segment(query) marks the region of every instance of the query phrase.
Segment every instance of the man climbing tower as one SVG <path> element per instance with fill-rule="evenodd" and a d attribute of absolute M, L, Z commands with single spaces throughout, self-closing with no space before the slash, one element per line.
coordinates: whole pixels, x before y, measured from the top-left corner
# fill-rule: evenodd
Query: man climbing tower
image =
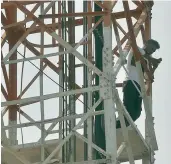
<path fill-rule="evenodd" d="M 133 53 L 131 50 L 128 56 L 127 64 L 126 68 L 128 72 L 128 75 L 126 75 L 126 78 L 123 84 L 123 103 L 127 110 L 133 120 L 134 121 L 135 121 L 140 117 L 142 109 L 141 107 L 142 103 L 142 97 L 140 97 L 140 95 L 135 86 L 135 84 L 140 91 L 140 89 L 139 76 L 137 71 L 135 62 L 134 58 Z M 150 63 L 152 67 L 152 72 L 153 74 L 155 70 L 158 66 L 162 59 L 161 58 L 157 59 L 152 57 L 151 55 L 158 49 L 160 48 L 160 46 L 158 42 L 152 39 L 151 39 L 147 41 L 143 48 L 139 48 L 139 50 L 143 58 L 145 59 L 146 63 Z M 116 128 L 120 128 L 121 127 L 120 122 L 118 119 L 116 123 Z M 129 126 L 129 122 L 125 119 L 126 126 Z M 143 73 L 145 73 L 143 68 L 142 67 Z M 133 83 L 131 80 L 132 80 L 134 81 L 134 85 Z"/>

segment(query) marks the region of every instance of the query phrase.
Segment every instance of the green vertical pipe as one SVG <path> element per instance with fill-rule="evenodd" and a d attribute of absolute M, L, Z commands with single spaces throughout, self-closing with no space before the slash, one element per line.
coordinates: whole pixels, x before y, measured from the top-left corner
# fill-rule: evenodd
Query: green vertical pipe
<path fill-rule="evenodd" d="M 95 45 L 95 65 L 98 69 L 102 70 L 102 59 L 103 41 L 103 27 L 101 22 L 95 30 L 94 29 Z M 102 131 L 102 126 L 101 115 L 97 115 L 99 116 L 95 116 L 95 143 L 100 147 L 105 150 L 105 135 L 103 129 Z M 99 5 L 94 4 L 94 10 L 97 11 L 102 11 L 101 7 L 97 6 Z M 103 103 L 101 103 L 95 110 L 97 111 L 102 110 L 103 110 Z M 96 75 L 95 80 L 95 85 L 99 85 L 99 76 Z M 104 157 L 97 152 L 96 153 L 96 159 L 101 159 Z M 99 92 L 96 92 L 95 95 L 95 101 L 98 101 L 99 97 Z M 102 17 L 100 16 L 95 16 L 95 23 Z"/>

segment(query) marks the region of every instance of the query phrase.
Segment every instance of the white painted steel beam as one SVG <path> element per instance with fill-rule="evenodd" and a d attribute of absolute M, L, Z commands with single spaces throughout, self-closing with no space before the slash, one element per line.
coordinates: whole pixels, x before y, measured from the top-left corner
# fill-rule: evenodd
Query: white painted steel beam
<path fill-rule="evenodd" d="M 103 35 L 104 40 L 103 53 L 103 72 L 110 77 L 108 78 L 110 79 L 101 79 L 102 84 L 109 86 L 105 89 L 101 90 L 102 95 L 104 95 L 104 114 L 105 130 L 106 150 L 106 152 L 111 159 L 111 164 L 116 164 L 117 162 L 117 150 L 116 131 L 116 119 L 115 115 L 116 109 L 114 104 L 113 93 L 115 87 L 115 80 L 113 76 L 112 75 L 113 67 L 113 63 L 112 44 L 112 36 L 111 19 L 111 15 L 110 11 L 108 11 L 109 13 L 105 16 L 104 16 Z M 104 1 L 104 5 L 105 3 L 109 9 L 111 2 L 109 1 Z"/>
<path fill-rule="evenodd" d="M 57 118 L 47 119 L 43 121 L 44 124 L 51 123 L 57 123 L 61 121 L 74 119 L 83 117 L 86 113 L 82 114 L 78 114 L 70 116 L 59 117 Z M 11 126 L 5 126 L 1 128 L 6 130 L 8 129 L 13 128 L 15 127 L 16 128 L 26 127 L 39 125 L 43 122 L 39 121 L 33 121 L 35 122 L 24 123 Z M 104 111 L 95 111 L 97 112 L 93 112 L 91 115 L 91 116 L 96 115 L 104 114 Z"/>
<path fill-rule="evenodd" d="M 72 95 L 73 94 L 78 94 L 87 92 L 91 92 L 99 90 L 100 88 L 99 86 L 95 86 L 93 87 L 85 88 L 81 89 L 77 89 L 75 90 L 62 92 L 50 94 L 45 95 L 41 96 L 37 96 L 28 98 L 21 99 L 19 100 L 15 100 L 4 102 L 1 103 L 1 107 L 12 105 L 20 104 L 20 105 L 25 103 L 29 103 L 37 101 L 46 100 L 59 97 Z"/>
<path fill-rule="evenodd" d="M 97 75 L 102 76 L 103 76 L 103 73 L 96 67 L 90 62 L 85 58 L 76 50 L 84 40 L 88 37 L 90 33 L 92 33 L 95 28 L 103 19 L 102 17 L 89 31 L 80 41 L 75 47 L 73 47 L 65 41 L 58 35 L 57 36 L 56 32 L 52 32 L 46 25 L 30 12 L 28 9 L 21 5 L 17 3 L 18 7 L 21 11 L 26 12 L 24 13 L 30 16 L 32 15 L 32 19 L 33 18 L 35 22 L 31 27 L 35 25 L 37 23 L 43 27 L 41 28 L 45 28 L 45 31 L 50 35 L 56 40 L 65 48 L 71 53 L 75 56 L 87 66 L 93 70 Z M 20 45 L 22 40 L 20 37 L 21 40 L 17 42 L 11 50 L 6 56 L 4 59 L 4 62 L 8 60 L 8 58 L 12 55 L 11 52 L 12 50 L 12 52 Z M 26 37 L 30 29 L 25 33 Z M 23 34 L 22 38 L 25 36 Z"/>
<path fill-rule="evenodd" d="M 55 39 L 65 48 L 76 57 L 81 61 L 88 67 L 92 69 L 97 75 L 102 76 L 103 76 L 103 73 L 96 67 L 84 57 L 77 51 L 76 50 L 77 45 L 74 47 L 73 47 L 65 41 L 55 33 L 51 33 L 50 35 Z M 85 37 L 84 39 L 86 39 Z"/>
<path fill-rule="evenodd" d="M 90 144 L 91 147 L 95 149 L 100 153 L 107 157 L 108 155 L 106 152 L 92 142 L 90 143 L 89 142 L 89 140 L 77 132 L 74 132 L 75 135 L 82 140 L 88 144 L 89 144 Z"/>
<path fill-rule="evenodd" d="M 123 151 L 126 147 L 126 143 L 124 141 L 120 146 L 117 151 L 117 158 L 119 158 L 119 157 Z"/>
<path fill-rule="evenodd" d="M 134 160 L 133 153 L 131 145 L 128 134 L 128 129 L 126 127 L 125 121 L 121 108 L 120 103 L 117 101 L 115 101 L 118 111 L 119 119 L 120 120 L 122 133 L 124 137 L 124 142 L 127 143 L 126 146 L 126 148 L 130 164 L 135 164 Z M 117 43 L 120 56 L 121 63 L 125 62 L 124 61 L 124 55 L 122 49 L 120 40 L 119 33 L 117 26 L 117 24 L 115 19 L 113 19 L 113 25 L 116 38 Z M 123 66 L 125 69 L 124 65 Z M 136 86 L 135 83 L 134 85 Z"/>
<path fill-rule="evenodd" d="M 126 148 L 128 156 L 128 157 L 130 164 L 135 164 L 134 159 L 133 153 L 131 145 L 128 134 L 128 128 L 126 126 L 125 121 L 122 110 L 121 107 L 122 109 L 121 103 L 120 105 L 119 101 L 115 101 L 117 109 L 118 109 L 118 114 L 121 125 L 122 134 L 123 134 L 124 141 L 126 144 Z"/>
<path fill-rule="evenodd" d="M 20 109 L 20 114 L 24 116 L 28 121 L 33 122 L 37 122 L 33 119 L 23 111 Z M 41 130 L 41 126 L 37 124 L 35 126 L 39 129 Z M 46 131 L 46 130 L 45 129 L 45 131 Z"/>
<path fill-rule="evenodd" d="M 64 54 L 68 54 L 70 52 L 68 51 L 62 51 L 64 52 L 59 52 L 47 54 L 42 55 L 33 57 L 29 57 L 21 59 L 14 60 L 6 61 L 1 64 L 3 64 L 8 65 L 6 64 L 11 64 L 23 62 L 34 60 L 47 58 L 50 57 L 62 55 Z"/>
<path fill-rule="evenodd" d="M 61 140 L 59 144 L 53 151 L 45 160 L 42 164 L 47 164 L 54 156 L 57 152 L 66 142 L 67 141 L 68 141 L 73 134 L 76 129 L 81 126 L 84 122 L 93 112 L 97 106 L 101 103 L 102 99 L 100 98 L 94 105 L 85 115 L 78 123 L 73 129 L 65 138 L 66 139 Z"/>
<path fill-rule="evenodd" d="M 116 89 L 115 96 L 115 100 L 116 98 L 115 102 L 116 100 L 120 105 L 121 108 L 120 108 L 122 111 L 125 117 L 131 126 L 136 132 L 139 137 L 140 137 L 143 142 L 143 143 L 146 147 L 148 151 L 149 149 L 149 147 L 141 133 L 135 124 L 128 112 L 122 102 L 119 97 L 118 91 Z"/>
<path fill-rule="evenodd" d="M 153 150 L 157 150 L 158 148 L 158 147 L 155 134 L 154 126 L 153 122 L 152 111 L 150 107 L 151 107 L 150 103 L 151 103 L 149 98 L 146 93 L 146 89 L 144 80 L 141 64 L 139 60 L 137 63 L 136 61 L 136 67 L 139 75 L 140 83 L 141 90 L 142 94 L 143 102 L 146 115 L 146 125 L 147 129 L 146 129 L 148 133 L 150 141 L 150 144 Z"/>

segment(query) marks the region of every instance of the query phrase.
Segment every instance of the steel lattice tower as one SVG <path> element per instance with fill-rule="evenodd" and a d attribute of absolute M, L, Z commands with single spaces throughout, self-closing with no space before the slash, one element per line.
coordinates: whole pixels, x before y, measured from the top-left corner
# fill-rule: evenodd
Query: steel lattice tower
<path fill-rule="evenodd" d="M 146 94 L 145 85 L 147 85 L 152 92 L 152 85 L 150 80 L 144 82 L 142 74 L 141 63 L 146 71 L 148 67 L 140 57 L 140 53 L 136 45 L 145 43 L 151 36 L 151 13 L 153 1 L 72 1 L 28 1 L 3 1 L 1 4 L 1 22 L 2 26 L 1 45 L 2 50 L 1 55 L 2 78 L 1 83 L 2 100 L 1 105 L 1 124 L 2 134 L 1 138 L 2 148 L 2 164 L 18 164 L 83 163 L 109 163 L 116 164 L 127 161 L 134 164 L 136 160 L 142 159 L 143 164 L 150 164 L 154 163 L 154 159 L 155 151 L 158 150 L 154 127 L 152 112 L 152 93 Z M 135 55 L 137 71 L 139 71 L 144 108 L 146 116 L 144 121 L 145 127 L 145 138 L 130 117 L 121 101 L 119 91 L 122 86 L 122 81 L 117 78 L 122 76 L 121 68 L 124 68 L 124 62 L 132 46 Z M 115 113 L 118 113 L 122 128 L 116 130 L 116 124 Z M 129 121 L 132 127 L 126 128 L 124 120 L 124 115 Z M 148 73 L 148 80 L 151 76 L 150 70 Z"/>

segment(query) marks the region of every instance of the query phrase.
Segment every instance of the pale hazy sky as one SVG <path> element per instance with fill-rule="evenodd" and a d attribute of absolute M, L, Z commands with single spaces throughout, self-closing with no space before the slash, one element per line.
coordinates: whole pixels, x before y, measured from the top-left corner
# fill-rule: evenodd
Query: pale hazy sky
<path fill-rule="evenodd" d="M 170 158 L 169 160 L 170 151 L 169 146 L 171 146 L 170 142 L 171 134 L 169 127 L 171 123 L 171 112 L 169 102 L 169 95 L 171 92 L 171 87 L 168 85 L 171 84 L 171 63 L 170 65 L 171 57 L 171 23 L 170 18 L 171 6 L 171 2 L 161 1 L 155 1 L 152 12 L 152 38 L 158 40 L 161 46 L 161 49 L 155 53 L 155 56 L 162 57 L 163 60 L 155 74 L 155 81 L 153 85 L 153 108 L 155 119 L 155 126 L 159 150 L 156 154 L 156 164 L 169 164 Z M 57 108 L 58 100 L 56 99 L 45 101 L 45 110 L 46 118 L 54 118 L 55 114 L 57 115 L 58 111 L 57 112 L 58 106 Z M 24 138 L 25 142 L 35 142 L 39 139 L 40 135 L 39 131 L 34 126 L 29 128 L 24 128 Z M 40 119 L 40 105 L 38 104 L 27 106 L 22 108 L 26 113 L 30 115 L 33 119 L 38 120 Z M 37 71 L 34 67 L 27 62 L 25 65 L 25 72 L 23 85 L 25 86 L 28 82 L 35 74 Z M 51 81 L 45 77 L 44 82 L 45 85 L 44 90 L 44 94 L 58 92 L 58 86 Z M 39 80 L 37 80 L 24 96 L 25 97 L 37 96 L 39 94 L 39 90 L 38 86 L 39 84 Z M 54 72 L 49 69 L 46 69 L 45 72 L 56 81 L 58 81 L 58 77 Z M 143 132 L 144 122 L 144 113 L 142 113 L 142 117 L 137 121 L 137 125 L 141 127 Z M 77 71 L 77 75 L 76 80 L 78 84 L 82 85 L 82 79 L 80 82 L 81 71 Z M 34 39 L 32 34 L 28 37 L 35 43 L 37 39 L 35 34 Z M 56 52 L 56 49 L 48 49 L 46 53 Z M 57 59 L 56 57 L 52 58 L 48 58 L 54 63 L 56 63 Z M 18 137 L 21 144 L 21 134 L 19 129 L 18 132 Z M 46 35 L 46 38 L 45 42 L 49 43 L 50 36 Z M 76 35 L 76 40 L 81 40 L 80 35 Z M 77 9 L 78 12 L 82 10 L 79 6 Z M 8 50 L 6 48 L 3 53 L 6 54 Z M 18 66 L 21 72 L 21 62 Z M 122 81 L 123 78 L 123 74 L 119 76 Z M 23 52 L 23 48 L 21 45 L 20 52 Z M 77 106 L 81 106 L 80 102 L 77 102 Z M 54 136 L 50 136 L 46 139 L 54 138 Z M 31 56 L 28 50 L 26 55 Z M 30 132 L 37 135 L 33 135 L 29 136 Z M 38 62 L 31 61 L 37 65 L 38 65 Z M 27 122 L 26 118 L 21 121 Z M 7 124 L 7 119 L 4 119 L 5 123 Z M 18 75 L 18 79 L 20 80 L 20 75 Z M 78 108 L 77 111 L 81 112 Z M 46 87 L 50 85 L 52 87 Z M 81 51 L 81 48 L 78 49 Z M 51 110 L 51 112 L 48 111 Z"/>
<path fill-rule="evenodd" d="M 169 141 L 171 137 L 171 128 L 170 130 L 171 120 L 170 118 L 171 114 L 171 109 L 169 104 L 170 100 L 171 86 L 170 88 L 171 80 L 171 63 L 170 65 L 171 57 L 171 30 L 170 32 L 171 26 L 171 21 L 170 17 L 171 9 L 171 1 L 155 1 L 155 3 L 152 12 L 153 13 L 152 18 L 152 37 L 157 40 L 158 40 L 161 46 L 161 48 L 156 54 L 157 57 L 162 57 L 163 60 L 161 64 L 155 74 L 155 81 L 153 87 L 153 108 L 155 120 L 155 126 L 158 144 L 159 146 L 159 150 L 156 155 L 156 163 L 154 164 L 159 164 L 163 163 L 168 164 L 170 163 L 170 154 L 171 156 L 170 149 L 171 144 Z"/>

